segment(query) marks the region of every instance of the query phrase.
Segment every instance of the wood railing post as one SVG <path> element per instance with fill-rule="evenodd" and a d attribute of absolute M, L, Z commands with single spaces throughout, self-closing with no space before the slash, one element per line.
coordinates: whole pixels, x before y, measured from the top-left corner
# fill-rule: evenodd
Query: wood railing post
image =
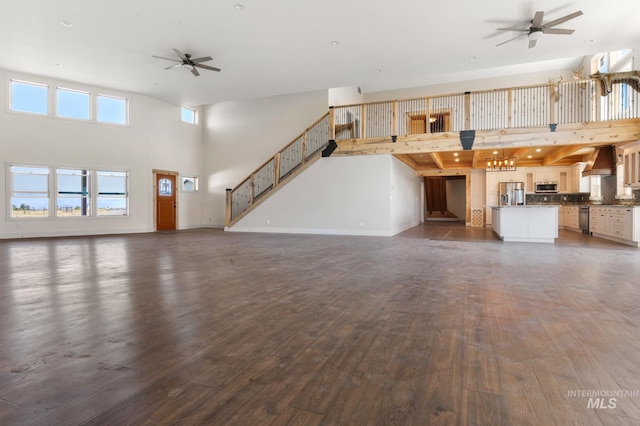
<path fill-rule="evenodd" d="M 392 135 L 397 136 L 398 123 L 397 122 L 397 116 L 398 102 L 394 100 L 392 103 Z"/>
<path fill-rule="evenodd" d="M 470 123 L 471 107 L 471 92 L 465 92 L 464 95 L 464 111 L 465 115 L 464 124 L 464 129 L 467 130 L 471 130 L 470 127 L 471 127 Z"/>
<path fill-rule="evenodd" d="M 549 116 L 549 123 L 547 124 L 557 123 L 557 116 L 556 109 L 558 106 L 558 89 L 556 84 L 549 84 L 549 109 L 550 107 Z"/>
<path fill-rule="evenodd" d="M 507 104 L 508 102 L 507 109 L 507 128 L 512 128 L 513 126 L 513 91 L 512 89 L 508 89 L 507 93 L 508 97 Z"/>
<path fill-rule="evenodd" d="M 278 186 L 280 181 L 280 159 L 281 153 L 279 152 L 275 154 L 274 159 L 274 188 Z"/>
<path fill-rule="evenodd" d="M 431 124 L 430 119 L 431 119 L 430 115 L 431 115 L 430 111 L 431 107 L 431 98 L 426 98 L 425 101 L 425 133 L 431 133 Z"/>
<path fill-rule="evenodd" d="M 331 140 L 335 140 L 336 133 L 335 130 L 335 122 L 334 107 L 330 105 L 329 110 L 329 139 Z"/>
<path fill-rule="evenodd" d="M 226 190 L 226 225 L 229 226 L 231 222 L 232 218 L 232 189 L 228 188 Z"/>
<path fill-rule="evenodd" d="M 361 118 L 360 123 L 361 127 L 360 138 L 365 138 L 367 137 L 366 132 L 366 104 L 363 104 L 361 108 Z"/>

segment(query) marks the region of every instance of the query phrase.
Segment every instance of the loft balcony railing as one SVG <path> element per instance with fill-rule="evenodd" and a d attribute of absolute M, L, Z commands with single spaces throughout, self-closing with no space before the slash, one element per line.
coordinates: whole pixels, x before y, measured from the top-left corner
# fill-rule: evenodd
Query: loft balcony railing
<path fill-rule="evenodd" d="M 607 84 L 597 78 L 547 84 L 418 98 L 333 107 L 322 117 L 253 172 L 234 188 L 227 190 L 227 226 L 231 226 L 272 192 L 320 157 L 320 153 L 331 140 L 367 139 L 376 138 L 386 139 L 401 135 L 460 132 L 467 130 L 492 130 L 541 127 L 557 124 L 566 124 L 640 118 L 639 71 L 625 74 L 620 84 L 611 84 L 617 74 L 608 74 Z"/>
<path fill-rule="evenodd" d="M 335 140 L 370 138 L 383 138 L 400 135 L 457 132 L 468 130 L 495 130 L 547 126 L 551 124 L 564 124 L 638 118 L 640 101 L 639 92 L 630 84 L 612 85 L 612 93 L 602 97 L 602 84 L 596 79 L 581 80 L 522 87 L 452 94 L 421 98 L 334 107 Z"/>

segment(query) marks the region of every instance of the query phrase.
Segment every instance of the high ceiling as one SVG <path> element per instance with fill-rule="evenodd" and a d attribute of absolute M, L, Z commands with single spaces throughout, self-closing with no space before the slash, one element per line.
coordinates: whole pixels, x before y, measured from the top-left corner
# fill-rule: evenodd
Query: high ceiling
<path fill-rule="evenodd" d="M 162 0 L 109 1 L 47 0 L 14 0 L 3 5 L 0 17 L 0 69 L 21 72 L 149 95 L 176 105 L 194 106 L 227 100 L 242 99 L 357 85 L 368 92 L 522 73 L 528 70 L 564 69 L 577 65 L 585 55 L 640 46 L 639 3 L 635 0 L 596 1 L 588 0 L 560 3 L 550 0 L 531 2 L 495 0 L 454 0 L 447 3 L 410 0 L 323 0 L 261 0 L 170 1 Z M 495 31 L 499 27 L 526 27 L 537 10 L 545 12 L 545 23 L 581 9 L 585 14 L 558 27 L 575 29 L 574 35 L 544 35 L 534 49 L 528 49 L 526 37 L 501 46 L 495 45 L 518 34 Z M 197 57 L 210 55 L 215 59 L 207 64 L 223 69 L 220 73 L 204 71 L 197 78 L 184 69 L 163 70 L 172 63 L 151 56 L 174 57 L 173 47 Z"/>

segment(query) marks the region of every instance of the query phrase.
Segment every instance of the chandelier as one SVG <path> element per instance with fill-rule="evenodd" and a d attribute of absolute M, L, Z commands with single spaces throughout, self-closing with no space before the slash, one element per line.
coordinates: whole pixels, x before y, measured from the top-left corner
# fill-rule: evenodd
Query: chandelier
<path fill-rule="evenodd" d="M 517 164 L 517 159 L 515 156 L 509 157 L 504 157 L 504 150 L 503 155 L 500 157 L 485 158 L 485 170 L 488 172 L 511 171 L 515 171 Z M 494 154 L 498 154 L 495 151 Z"/>

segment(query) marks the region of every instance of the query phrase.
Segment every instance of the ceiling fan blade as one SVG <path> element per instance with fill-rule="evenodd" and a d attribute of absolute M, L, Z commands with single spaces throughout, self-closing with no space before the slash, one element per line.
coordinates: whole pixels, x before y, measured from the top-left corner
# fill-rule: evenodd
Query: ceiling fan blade
<path fill-rule="evenodd" d="M 550 28 L 548 29 L 542 29 L 541 31 L 545 34 L 546 34 L 569 35 L 574 33 L 575 30 L 569 29 L 560 29 Z"/>
<path fill-rule="evenodd" d="M 152 55 L 152 57 L 161 59 L 168 60 L 172 61 L 181 62 L 181 61 L 174 58 L 168 58 Z"/>
<path fill-rule="evenodd" d="M 188 61 L 188 58 L 181 52 L 177 49 L 173 48 L 174 51 L 182 61 Z"/>
<path fill-rule="evenodd" d="M 220 72 L 221 70 L 222 69 L 218 68 L 202 64 L 196 64 L 198 63 L 194 64 L 195 67 L 199 67 L 200 68 L 209 70 L 214 71 Z"/>
<path fill-rule="evenodd" d="M 583 13 L 582 11 L 578 11 L 547 23 L 542 26 L 543 29 L 551 28 L 551 27 L 555 26 L 582 15 Z"/>
<path fill-rule="evenodd" d="M 178 63 L 180 64 L 177 64 L 164 68 L 166 70 L 179 68 L 183 66 L 183 63 Z"/>
<path fill-rule="evenodd" d="M 534 16 L 533 20 L 531 21 L 532 23 L 532 27 L 535 28 L 540 28 L 542 25 L 543 18 L 544 14 L 545 13 L 541 11 L 537 11 Z"/>
<path fill-rule="evenodd" d="M 204 57 L 196 58 L 190 58 L 191 62 L 192 62 L 196 63 L 209 61 L 213 59 L 212 57 L 208 56 Z"/>
<path fill-rule="evenodd" d="M 510 39 L 496 45 L 496 46 L 500 46 L 515 40 L 519 38 L 523 37 L 527 35 L 527 33 L 523 33 L 525 34 L 522 34 Z"/>
<path fill-rule="evenodd" d="M 530 29 L 514 28 L 498 28 L 495 30 L 504 31 L 509 31 L 524 32 L 528 32 L 529 30 Z"/>
<path fill-rule="evenodd" d="M 529 41 L 528 48 L 530 49 L 536 46 L 537 40 L 533 39 L 530 39 Z"/>
<path fill-rule="evenodd" d="M 195 76 L 196 76 L 196 77 L 200 75 L 200 74 L 195 67 L 191 69 L 191 73 Z"/>

